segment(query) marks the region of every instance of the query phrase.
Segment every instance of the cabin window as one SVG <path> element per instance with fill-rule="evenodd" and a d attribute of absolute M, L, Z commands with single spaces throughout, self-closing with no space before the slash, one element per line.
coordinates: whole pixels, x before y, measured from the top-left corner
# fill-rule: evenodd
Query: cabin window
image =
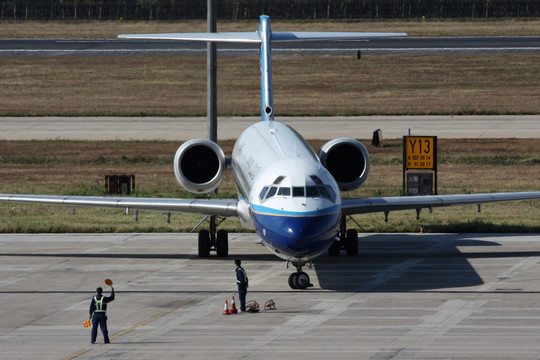
<path fill-rule="evenodd" d="M 315 175 L 311 175 L 310 177 L 315 183 L 315 184 L 319 185 L 323 185 L 323 183 L 318 176 Z"/>
<path fill-rule="evenodd" d="M 273 197 L 276 193 L 278 188 L 276 186 L 272 186 L 269 190 L 266 196 L 266 199 Z"/>
<path fill-rule="evenodd" d="M 307 186 L 306 189 L 306 196 L 309 197 L 316 197 L 320 196 L 320 193 L 317 186 Z"/>
<path fill-rule="evenodd" d="M 304 197 L 305 195 L 305 191 L 304 187 L 293 187 L 293 197 Z"/>
<path fill-rule="evenodd" d="M 324 188 L 327 192 L 328 194 L 328 198 L 333 202 L 335 201 L 336 197 L 336 195 L 331 186 L 327 185 L 325 185 Z"/>
<path fill-rule="evenodd" d="M 320 196 L 324 198 L 326 198 L 332 201 L 335 201 L 336 197 L 336 195 L 331 186 L 323 183 L 321 179 L 317 176 L 315 175 L 311 175 L 310 177 L 316 185 L 316 189 L 310 189 L 310 187 L 307 188 L 307 192 L 308 192 L 307 196 L 315 197 Z"/>
<path fill-rule="evenodd" d="M 291 191 L 290 187 L 280 187 L 277 194 L 279 196 L 290 196 L 291 192 Z"/>
<path fill-rule="evenodd" d="M 321 185 L 317 187 L 319 191 L 322 196 L 330 199 L 331 197 L 327 189 L 324 185 Z"/>
<path fill-rule="evenodd" d="M 263 187 L 259 195 L 260 200 L 263 201 L 276 196 L 287 197 L 293 196 L 294 197 L 311 197 L 315 198 L 320 197 L 335 201 L 336 195 L 331 186 L 324 184 L 320 178 L 315 175 L 311 175 L 310 177 L 316 185 L 312 185 L 304 187 L 302 186 L 289 187 L 285 186 L 278 186 L 285 178 L 285 176 L 278 176 L 271 185 Z"/>
<path fill-rule="evenodd" d="M 264 186 L 259 196 L 260 200 L 262 201 L 265 197 L 269 187 L 268 186 Z"/>
<path fill-rule="evenodd" d="M 264 186 L 261 191 L 258 198 L 262 201 L 269 199 L 275 196 L 290 196 L 291 191 L 290 187 L 279 187 L 279 185 L 285 178 L 285 176 L 279 176 L 273 181 L 272 185 Z"/>

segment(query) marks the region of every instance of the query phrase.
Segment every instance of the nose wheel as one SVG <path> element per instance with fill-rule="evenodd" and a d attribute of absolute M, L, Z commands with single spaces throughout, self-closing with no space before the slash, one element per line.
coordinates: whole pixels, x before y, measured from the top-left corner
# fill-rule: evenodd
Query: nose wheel
<path fill-rule="evenodd" d="M 289 281 L 288 279 L 289 286 L 293 289 L 306 289 L 309 287 L 314 286 L 310 283 L 310 279 L 308 274 L 304 272 L 300 271 L 299 272 L 293 273 L 289 276 Z"/>
<path fill-rule="evenodd" d="M 287 263 L 287 269 L 291 265 L 296 267 L 297 271 L 293 273 L 289 276 L 288 282 L 291 289 L 306 289 L 313 286 L 310 281 L 310 278 L 308 274 L 302 271 L 302 267 L 307 264 L 309 268 L 312 268 L 313 264 L 309 261 L 305 262 L 306 261 L 297 261 L 299 262 L 289 260 Z"/>

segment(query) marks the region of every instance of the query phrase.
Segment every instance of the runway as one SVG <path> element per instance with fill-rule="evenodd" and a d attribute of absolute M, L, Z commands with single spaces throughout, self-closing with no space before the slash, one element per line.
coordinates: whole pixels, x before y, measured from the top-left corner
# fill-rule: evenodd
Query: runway
<path fill-rule="evenodd" d="M 381 129 L 384 138 L 388 139 L 399 138 L 410 133 L 414 135 L 434 135 L 440 138 L 540 138 L 540 116 L 535 115 L 511 116 L 448 116 L 362 116 L 340 117 L 276 117 L 276 121 L 282 121 L 296 129 L 305 139 L 331 139 L 341 137 L 352 137 L 362 139 L 371 139 L 374 130 Z M 185 141 L 190 139 L 207 137 L 207 119 L 202 117 L 193 118 L 187 117 L 0 117 L 0 140 L 40 140 L 59 139 L 82 140 L 158 140 Z M 218 121 L 218 139 L 236 139 L 249 126 L 259 121 L 261 117 L 227 117 L 219 116 Z"/>
<path fill-rule="evenodd" d="M 0 350 L 4 359 L 253 359 L 537 359 L 540 352 L 540 260 L 539 235 L 477 234 L 361 234 L 360 239 L 360 256 L 331 258 L 324 256 L 315 261 L 313 269 L 307 269 L 315 286 L 305 292 L 288 289 L 285 263 L 254 242 L 253 234 L 231 234 L 229 259 L 197 258 L 196 234 L 1 234 L 0 239 L 1 270 L 0 285 Z M 102 286 L 105 278 L 112 278 L 117 293 L 108 313 L 111 344 L 90 344 L 90 331 L 82 326 L 88 315 L 88 307 L 96 286 Z M 248 299 L 256 300 L 262 308 L 267 300 L 273 299 L 278 310 L 223 316 L 224 301 L 235 295 L 234 258 L 242 259 L 250 280 Z"/>

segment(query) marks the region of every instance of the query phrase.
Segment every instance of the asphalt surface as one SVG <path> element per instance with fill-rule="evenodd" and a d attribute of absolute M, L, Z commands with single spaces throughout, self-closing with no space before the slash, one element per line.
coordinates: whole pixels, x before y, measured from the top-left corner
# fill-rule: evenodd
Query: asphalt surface
<path fill-rule="evenodd" d="M 442 138 L 540 138 L 540 116 L 448 116 L 375 116 L 353 117 L 276 117 L 276 120 L 284 122 L 294 128 L 307 139 L 331 139 L 341 137 L 352 137 L 362 139 L 371 139 L 375 130 L 381 129 L 383 139 L 399 138 L 410 133 L 414 135 L 430 135 Z M 85 140 L 171 140 L 185 141 L 190 139 L 207 137 L 207 118 L 144 117 L 0 117 L 0 139 L 9 140 L 37 140 L 60 139 Z M 260 117 L 218 117 L 218 139 L 235 139 L 250 125 L 260 120 Z"/>
<path fill-rule="evenodd" d="M 489 234 L 361 234 L 359 257 L 319 258 L 308 272 L 315 287 L 303 291 L 292 291 L 287 284 L 288 273 L 284 262 L 256 243 L 253 234 L 231 234 L 229 259 L 197 258 L 196 234 L 1 234 L 0 239 L 0 354 L 2 359 L 292 359 L 537 359 L 540 352 L 540 258 L 539 235 Z M 540 137 L 540 120 L 537 116 L 461 117 L 434 117 L 280 118 L 308 138 L 351 136 L 368 139 L 374 130 L 382 129 L 384 138 L 398 138 L 408 133 L 444 137 Z M 0 118 L 1 139 L 158 139 L 181 140 L 206 136 L 206 118 Z M 105 278 L 113 279 L 118 298 L 109 307 L 109 328 L 112 344 L 90 344 L 90 331 L 82 326 L 88 315 L 88 307 L 95 287 L 102 286 Z M 233 258 L 241 258 L 251 280 L 248 299 L 256 300 L 263 309 L 266 301 L 272 299 L 278 308 L 254 314 L 222 315 L 225 300 L 236 295 Z M 0 55 L 65 54 L 152 53 L 155 43 L 146 44 L 150 50 L 124 49 L 107 49 L 107 42 L 74 42 L 67 48 L 53 48 L 63 42 L 54 40 L 52 49 L 20 48 L 12 54 L 0 40 Z M 234 138 L 258 118 L 219 118 L 219 138 Z M 388 44 L 375 47 L 370 41 L 361 52 L 383 53 Z M 463 51 L 447 42 L 436 49 L 433 43 L 428 51 Z M 535 46 L 521 45 L 510 51 L 538 51 L 537 37 Z M 358 51 L 358 44 L 341 44 L 339 51 Z M 480 50 L 502 52 L 509 44 Z M 391 51 L 419 51 L 420 44 L 408 49 Z M 175 53 L 165 43 L 164 53 Z"/>
<path fill-rule="evenodd" d="M 273 54 L 293 54 L 298 53 L 321 54 L 355 54 L 359 51 L 363 54 L 420 54 L 443 53 L 495 53 L 540 52 L 540 36 L 519 37 L 418 37 L 373 39 L 369 40 L 302 43 L 300 47 L 294 43 L 277 43 L 272 45 Z M 149 54 L 206 54 L 206 43 L 198 43 L 178 41 L 149 40 L 101 39 L 0 39 L 0 56 L 4 55 L 136 55 Z M 258 46 L 253 44 L 218 44 L 217 48 L 219 54 L 250 54 L 255 55 L 259 54 Z"/>
<path fill-rule="evenodd" d="M 476 234 L 362 234 L 359 239 L 361 255 L 357 257 L 319 258 L 308 272 L 315 287 L 302 291 L 288 289 L 287 280 L 290 270 L 285 269 L 285 263 L 254 242 L 253 234 L 231 234 L 229 259 L 197 258 L 196 234 L 1 234 L 0 239 L 0 319 L 0 352 L 3 360 L 93 359 L 401 359 L 538 359 L 540 340 L 540 235 Z M 95 288 L 103 285 L 106 278 L 113 279 L 117 299 L 110 304 L 108 313 L 111 344 L 104 344 L 99 332 L 97 345 L 90 345 L 90 330 L 83 327 Z M 248 299 L 257 301 L 262 312 L 223 316 L 224 303 L 236 296 L 233 258 L 241 258 L 250 280 Z M 270 298 L 275 302 L 276 310 L 262 310 Z"/>

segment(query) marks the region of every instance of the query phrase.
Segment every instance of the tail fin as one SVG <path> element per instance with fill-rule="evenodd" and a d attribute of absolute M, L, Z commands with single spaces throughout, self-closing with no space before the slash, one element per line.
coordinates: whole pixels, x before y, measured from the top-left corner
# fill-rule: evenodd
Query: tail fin
<path fill-rule="evenodd" d="M 137 39 L 150 39 L 173 40 L 193 41 L 227 43 L 256 43 L 261 44 L 260 56 L 261 78 L 261 117 L 262 121 L 271 121 L 274 119 L 273 96 L 271 66 L 271 42 L 294 42 L 344 40 L 350 40 L 368 38 L 393 37 L 398 37 L 407 36 L 407 33 L 383 33 L 349 32 L 271 32 L 270 17 L 263 14 L 260 18 L 260 26 L 258 31 L 252 32 L 220 33 L 174 33 L 152 34 L 131 34 L 119 35 L 118 38 Z"/>

